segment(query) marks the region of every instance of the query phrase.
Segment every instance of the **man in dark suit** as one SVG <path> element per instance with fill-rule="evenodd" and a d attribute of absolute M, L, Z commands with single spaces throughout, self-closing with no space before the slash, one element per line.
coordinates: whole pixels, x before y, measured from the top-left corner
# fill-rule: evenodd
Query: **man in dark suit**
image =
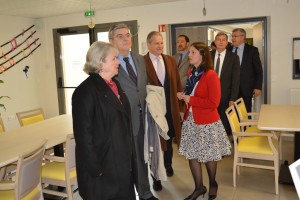
<path fill-rule="evenodd" d="M 238 97 L 239 92 L 240 74 L 240 65 L 238 56 L 230 51 L 226 49 L 228 42 L 228 38 L 227 34 L 223 32 L 219 32 L 215 37 L 216 50 L 211 51 L 212 60 L 214 64 L 214 68 L 220 79 L 221 85 L 221 100 L 218 109 L 219 114 L 222 122 L 228 135 L 231 135 L 231 130 L 225 111 L 228 107 L 234 104 L 234 102 Z"/>
<path fill-rule="evenodd" d="M 148 167 L 144 160 L 144 131 L 145 105 L 146 91 L 147 77 L 145 64 L 144 59 L 141 55 L 131 52 L 130 51 L 132 44 L 130 30 L 126 24 L 118 24 L 112 26 L 109 31 L 109 39 L 110 43 L 117 47 L 119 51 L 119 54 L 118 58 L 120 62 L 119 73 L 117 78 L 119 81 L 121 86 L 129 100 L 131 108 L 131 112 L 133 132 L 134 144 L 136 152 L 136 167 L 134 171 L 135 177 L 134 183 L 140 199 L 143 200 L 143 199 L 154 200 L 158 198 L 154 197 L 150 189 L 148 174 Z"/>
<path fill-rule="evenodd" d="M 239 97 L 242 97 L 245 103 L 248 112 L 251 112 L 252 104 L 252 96 L 256 97 L 261 95 L 262 91 L 263 73 L 262 67 L 259 55 L 258 49 L 251 45 L 246 44 L 245 41 L 246 37 L 246 33 L 244 29 L 240 28 L 237 28 L 232 31 L 232 47 L 230 47 L 231 52 L 236 52 L 239 57 L 241 66 L 240 73 L 240 86 Z"/>
<path fill-rule="evenodd" d="M 148 34 L 147 39 L 147 44 L 149 52 L 144 56 L 146 67 L 147 74 L 148 78 L 148 83 L 151 85 L 160 86 L 164 87 L 166 100 L 166 118 L 169 128 L 168 135 L 170 138 L 169 140 L 165 140 L 161 138 L 161 142 L 162 148 L 164 152 L 164 163 L 166 170 L 167 177 L 173 176 L 172 159 L 173 155 L 172 140 L 173 137 L 176 137 L 177 142 L 178 146 L 180 145 L 181 129 L 180 117 L 183 118 L 184 111 L 185 107 L 184 102 L 179 103 L 177 96 L 177 92 L 182 92 L 182 88 L 177 67 L 176 62 L 174 58 L 170 56 L 162 54 L 163 52 L 163 37 L 159 32 L 153 31 Z M 153 180 L 153 189 L 157 191 L 162 190 L 161 180 Z"/>

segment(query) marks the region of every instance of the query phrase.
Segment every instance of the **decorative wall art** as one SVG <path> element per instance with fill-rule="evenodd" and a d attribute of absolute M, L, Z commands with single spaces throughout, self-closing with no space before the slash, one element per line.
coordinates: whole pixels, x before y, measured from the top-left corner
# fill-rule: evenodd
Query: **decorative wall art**
<path fill-rule="evenodd" d="M 28 28 L 16 36 L 12 37 L 12 39 L 6 42 L 0 46 L 0 74 L 4 73 L 5 72 L 16 65 L 29 56 L 38 48 L 42 45 L 39 41 L 39 38 L 36 37 L 36 32 L 34 29 L 34 25 L 33 25 Z"/>

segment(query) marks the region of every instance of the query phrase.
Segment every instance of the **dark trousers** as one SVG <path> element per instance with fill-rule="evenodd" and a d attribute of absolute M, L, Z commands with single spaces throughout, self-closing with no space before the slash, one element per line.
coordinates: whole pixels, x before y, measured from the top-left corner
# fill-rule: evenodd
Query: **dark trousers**
<path fill-rule="evenodd" d="M 172 168 L 172 160 L 173 154 L 172 139 L 174 138 L 170 138 L 170 139 L 166 141 L 167 145 L 167 149 L 168 150 L 164 151 L 164 164 L 166 169 L 170 168 L 171 166 Z"/>
<path fill-rule="evenodd" d="M 248 97 L 246 97 L 242 96 L 243 99 L 247 110 L 247 112 L 253 112 L 251 111 L 252 109 L 252 96 Z"/>
<path fill-rule="evenodd" d="M 226 131 L 227 135 L 232 135 L 232 133 L 230 125 L 225 112 L 226 110 L 229 106 L 229 101 L 225 103 L 220 103 L 219 107 L 218 108 L 218 112 L 220 116 L 220 118 L 224 127 Z"/>

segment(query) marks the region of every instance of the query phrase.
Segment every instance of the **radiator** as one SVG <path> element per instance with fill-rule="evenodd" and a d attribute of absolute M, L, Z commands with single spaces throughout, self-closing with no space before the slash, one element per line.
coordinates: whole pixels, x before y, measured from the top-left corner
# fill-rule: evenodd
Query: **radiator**
<path fill-rule="evenodd" d="M 294 89 L 290 89 L 290 103 L 293 105 L 300 105 L 300 88 L 296 88 Z"/>

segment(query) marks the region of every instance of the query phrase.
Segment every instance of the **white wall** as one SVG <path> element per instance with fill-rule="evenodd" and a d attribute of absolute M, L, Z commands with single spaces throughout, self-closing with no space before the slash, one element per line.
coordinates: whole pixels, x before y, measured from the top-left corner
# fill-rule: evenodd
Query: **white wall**
<path fill-rule="evenodd" d="M 36 107 L 41 107 L 40 100 L 40 96 L 38 91 L 39 83 L 38 79 L 39 65 L 35 63 L 35 58 L 41 55 L 42 50 L 44 46 L 42 46 L 35 50 L 33 54 L 23 60 L 22 61 L 0 75 L 0 79 L 4 81 L 4 84 L 0 84 L 0 96 L 8 96 L 12 99 L 0 99 L 1 103 L 5 104 L 6 110 L 0 109 L 1 116 L 4 122 L 6 130 L 20 126 L 19 123 L 15 116 L 16 112 L 32 109 Z M 9 41 L 14 37 L 21 33 L 25 28 L 25 30 L 34 24 L 34 20 L 32 19 L 14 17 L 10 16 L 0 16 L 0 45 L 1 45 Z M 14 55 L 26 47 L 26 44 L 21 46 L 6 56 L 10 57 Z M 17 38 L 19 45 L 28 35 L 26 32 L 24 35 Z M 27 79 L 23 70 L 25 66 L 30 66 Z M 6 49 L 11 47 L 11 43 L 2 48 L 0 53 L 9 51 Z M 24 56 L 17 56 L 15 59 L 16 62 Z M 38 38 L 40 36 L 38 32 L 33 36 Z M 4 63 L 5 59 L 1 57 L 0 63 Z M 35 28 L 32 29 L 27 32 L 30 34 L 30 32 L 36 30 Z M 7 62 L 4 66 L 8 67 L 10 66 Z M 14 118 L 9 121 L 8 118 L 10 116 Z M 33 49 L 35 46 L 34 44 L 31 48 Z"/>
<path fill-rule="evenodd" d="M 190 22 L 214 21 L 224 19 L 230 19 L 249 18 L 261 16 L 266 16 L 270 17 L 269 54 L 269 59 L 268 87 L 270 90 L 270 103 L 279 104 L 290 103 L 289 92 L 290 88 L 300 88 L 300 80 L 292 80 L 292 37 L 300 37 L 300 28 L 297 21 L 300 17 L 299 9 L 300 5 L 300 0 L 289 0 L 288 4 L 286 0 L 238 0 L 229 0 L 225 1 L 215 0 L 206 1 L 207 16 L 202 16 L 203 1 L 195 0 L 186 0 L 186 1 L 145 6 L 134 7 L 103 11 L 95 11 L 94 23 L 105 23 L 132 20 L 138 20 L 139 30 L 139 45 L 140 53 L 142 50 L 142 42 L 144 42 L 148 33 L 153 30 L 157 30 L 159 24 L 172 24 Z M 39 26 L 39 31 L 42 41 L 42 50 L 36 60 L 38 67 L 39 76 L 37 80 L 39 84 L 38 88 L 40 101 L 45 110 L 47 116 L 53 116 L 58 114 L 57 92 L 56 88 L 55 69 L 55 62 L 54 58 L 52 29 L 56 28 L 77 26 L 87 24 L 89 20 L 83 16 L 83 13 L 47 18 L 36 21 Z"/>

